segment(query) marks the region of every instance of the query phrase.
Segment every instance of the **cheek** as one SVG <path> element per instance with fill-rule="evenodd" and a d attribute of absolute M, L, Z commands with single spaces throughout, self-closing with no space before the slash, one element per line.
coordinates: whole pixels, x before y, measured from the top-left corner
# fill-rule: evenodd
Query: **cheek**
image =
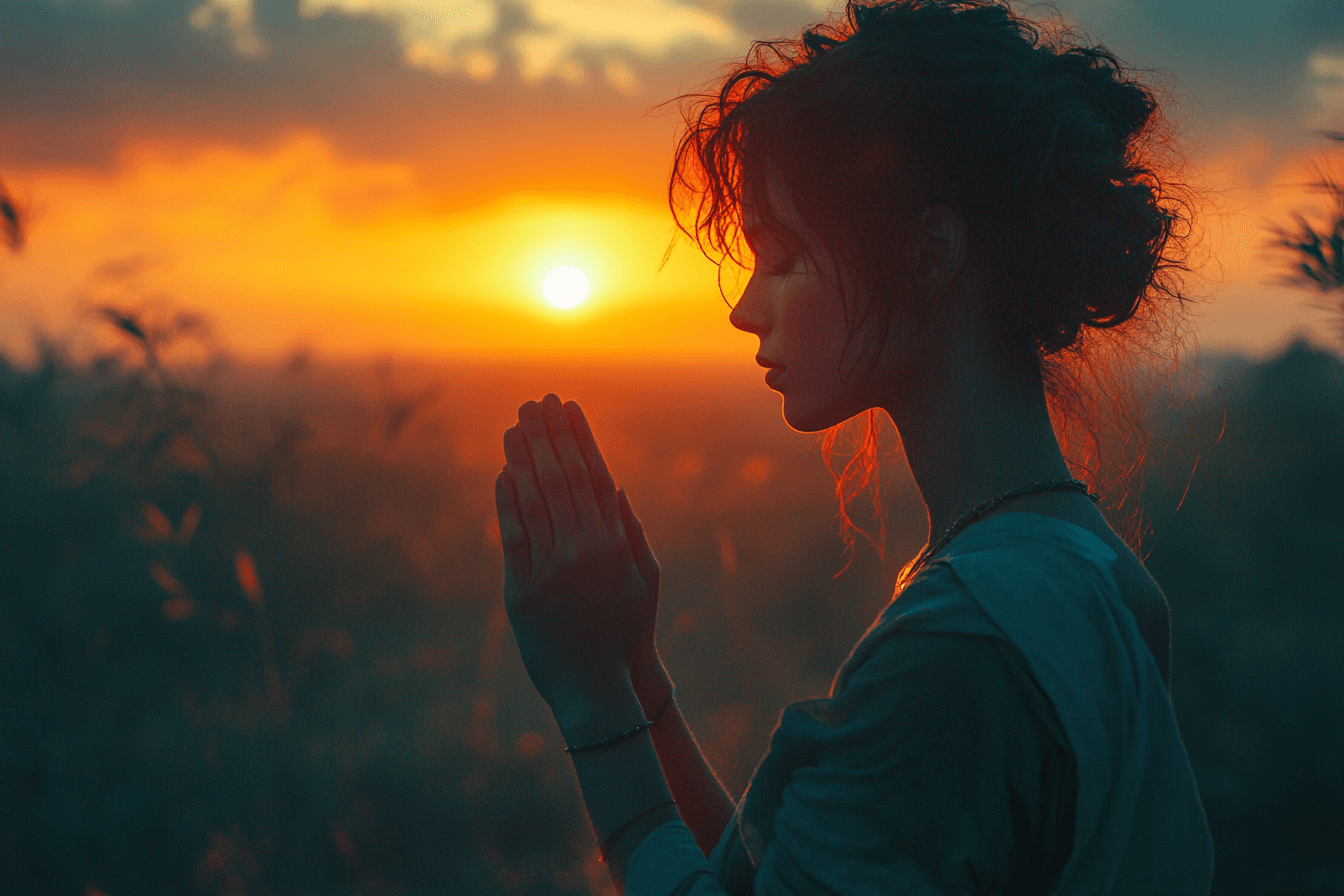
<path fill-rule="evenodd" d="M 788 307 L 787 331 L 792 340 L 806 347 L 806 353 L 813 365 L 825 366 L 831 372 L 837 371 L 846 336 L 847 326 L 842 305 L 839 298 L 828 284 L 818 283 L 809 277 L 807 282 L 798 284 L 798 289 Z"/>

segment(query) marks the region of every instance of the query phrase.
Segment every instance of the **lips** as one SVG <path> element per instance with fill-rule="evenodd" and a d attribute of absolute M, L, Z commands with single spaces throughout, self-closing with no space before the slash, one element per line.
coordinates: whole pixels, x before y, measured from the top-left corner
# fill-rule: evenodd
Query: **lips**
<path fill-rule="evenodd" d="M 785 372 L 785 367 L 772 367 L 766 374 L 765 379 L 767 386 L 773 387 L 778 380 Z"/>

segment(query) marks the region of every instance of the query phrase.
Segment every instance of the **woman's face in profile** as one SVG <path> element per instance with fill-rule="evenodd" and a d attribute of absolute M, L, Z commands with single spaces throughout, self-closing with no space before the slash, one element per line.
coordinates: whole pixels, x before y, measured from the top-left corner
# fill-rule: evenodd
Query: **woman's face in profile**
<path fill-rule="evenodd" d="M 756 259 L 752 277 L 729 318 L 733 326 L 760 337 L 757 362 L 771 367 L 766 382 L 783 396 L 783 416 L 791 428 L 806 433 L 827 429 L 876 405 L 861 385 L 854 367 L 872 349 L 874 316 L 855 335 L 846 356 L 845 347 L 848 331 L 841 294 L 833 281 L 829 256 L 808 234 L 789 201 L 772 187 L 770 193 L 771 213 L 811 248 L 815 257 L 824 260 L 826 271 L 816 270 L 814 265 L 763 230 L 760 219 L 749 208 L 744 210 L 744 233 Z M 874 381 L 883 382 L 890 367 L 885 356 L 874 371 Z"/>

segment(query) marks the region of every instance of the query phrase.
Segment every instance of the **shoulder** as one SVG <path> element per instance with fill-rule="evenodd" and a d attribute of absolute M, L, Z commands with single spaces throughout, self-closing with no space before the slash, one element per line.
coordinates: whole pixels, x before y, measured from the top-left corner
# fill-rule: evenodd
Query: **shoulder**
<path fill-rule="evenodd" d="M 881 639 L 836 695 L 790 706 L 743 805 L 744 830 L 776 837 L 765 876 L 835 879 L 834 892 L 846 892 L 844 883 L 864 879 L 873 884 L 861 892 L 881 892 L 925 882 L 928 892 L 971 892 L 979 884 L 998 891 L 1044 855 L 1054 856 L 1052 832 L 1071 799 L 1073 758 L 1044 700 L 994 638 L 941 632 L 897 631 Z"/>
<path fill-rule="evenodd" d="M 1123 545 L 1113 548 L 1097 535 L 1070 521 L 1029 513 L 1005 513 L 968 527 L 936 563 L 948 565 L 971 599 L 984 611 L 1022 662 L 1051 697 L 1062 715 L 1071 709 L 1093 716 L 1103 695 L 1116 706 L 1158 681 L 1158 689 L 1165 695 L 1166 625 L 1165 601 L 1151 576 Z"/>
<path fill-rule="evenodd" d="M 825 879 L 835 892 L 858 892 L 856 881 L 869 880 L 873 892 L 890 891 L 896 882 L 914 892 L 968 892 L 987 882 L 1001 888 L 1051 840 L 1048 833 L 1070 799 L 1074 760 L 1049 705 L 995 628 L 950 569 L 929 569 L 891 603 L 859 642 L 827 698 L 802 701 L 785 709 L 770 746 L 740 804 L 742 844 L 768 880 L 775 874 L 786 884 Z M 781 885 L 779 892 L 812 891 Z"/>
<path fill-rule="evenodd" d="M 939 776 L 969 762 L 984 765 L 1020 764 L 1018 753 L 1067 748 L 1052 705 L 1001 638 L 988 631 L 973 633 L 896 626 L 868 640 L 867 648 L 827 698 L 797 702 L 785 710 L 778 733 L 780 741 L 809 745 L 823 763 L 832 762 L 851 767 L 903 765 L 907 768 L 921 767 Z"/>
<path fill-rule="evenodd" d="M 827 703 L 828 712 L 860 730 L 871 742 L 899 741 L 904 749 L 922 749 L 935 744 L 946 750 L 952 737 L 958 748 L 996 750 L 1012 731 L 1023 737 L 1032 731 L 1061 741 L 1050 703 L 1001 638 L 992 635 L 913 630 L 897 631 L 877 642 Z"/>
<path fill-rule="evenodd" d="M 1015 511 L 1017 521 L 1037 530 L 1054 530 L 1078 541 L 1082 530 L 1095 537 L 1093 554 L 1104 559 L 1108 556 L 1101 546 L 1110 551 L 1109 568 L 1118 589 L 1120 599 L 1133 616 L 1143 639 L 1158 665 L 1164 684 L 1169 681 L 1170 609 L 1164 593 L 1142 562 L 1112 528 L 1096 507 L 1082 496 L 1072 493 L 1047 493 L 1022 500 Z M 1014 526 L 1019 532 L 1023 526 Z"/>
<path fill-rule="evenodd" d="M 864 633 L 836 674 L 832 689 L 833 695 L 839 692 L 856 669 L 863 665 L 875 651 L 889 652 L 888 642 L 897 635 L 943 635 L 951 649 L 964 649 L 966 644 L 952 645 L 951 638 L 997 638 L 1001 633 L 972 597 L 965 584 L 948 564 L 938 562 L 923 570 L 887 605 Z M 903 655 L 914 661 L 917 652 Z"/>

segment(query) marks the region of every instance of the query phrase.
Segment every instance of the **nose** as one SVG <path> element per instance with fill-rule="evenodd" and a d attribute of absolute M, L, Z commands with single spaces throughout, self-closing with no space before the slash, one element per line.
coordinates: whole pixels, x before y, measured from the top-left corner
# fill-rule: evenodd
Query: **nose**
<path fill-rule="evenodd" d="M 736 328 L 763 338 L 771 330 L 767 306 L 760 295 L 760 283 L 754 272 L 742 295 L 731 311 L 729 321 Z"/>

